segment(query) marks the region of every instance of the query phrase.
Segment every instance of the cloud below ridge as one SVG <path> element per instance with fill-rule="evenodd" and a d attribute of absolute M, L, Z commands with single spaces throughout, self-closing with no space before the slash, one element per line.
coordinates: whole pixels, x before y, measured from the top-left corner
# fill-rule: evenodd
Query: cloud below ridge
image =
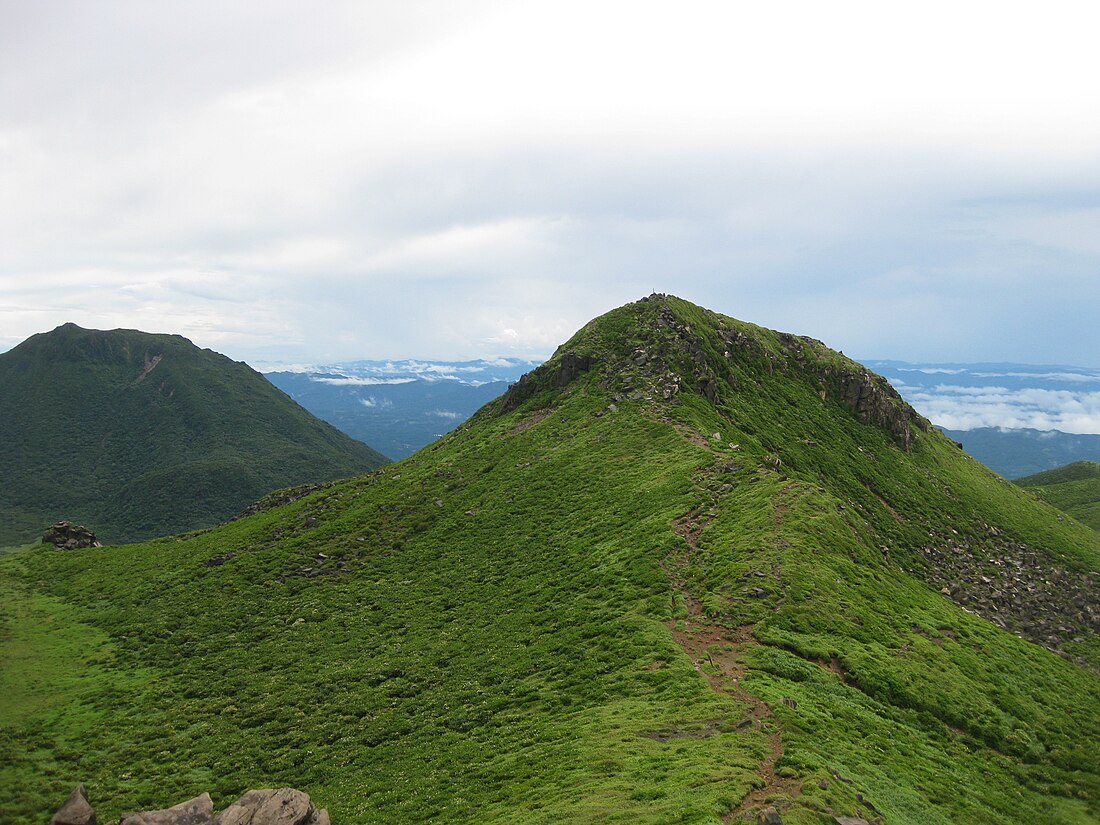
<path fill-rule="evenodd" d="M 1046 390 L 1036 388 L 1014 389 L 999 387 L 967 387 L 939 386 L 933 391 L 923 389 L 905 392 L 905 399 L 934 423 L 947 429 L 968 430 L 983 427 L 1019 429 L 1057 430 L 1077 434 L 1100 433 L 1100 392 L 1082 393 Z"/>

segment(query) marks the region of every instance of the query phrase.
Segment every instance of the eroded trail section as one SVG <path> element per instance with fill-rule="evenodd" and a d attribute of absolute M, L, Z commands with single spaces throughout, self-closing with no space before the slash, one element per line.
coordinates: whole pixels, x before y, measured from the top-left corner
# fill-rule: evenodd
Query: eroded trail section
<path fill-rule="evenodd" d="M 705 678 L 715 691 L 731 696 L 747 706 L 750 712 L 736 727 L 746 730 L 756 727 L 766 733 L 767 751 L 757 770 L 761 783 L 746 795 L 735 809 L 723 818 L 726 823 L 750 817 L 755 821 L 755 812 L 781 797 L 789 799 L 799 794 L 799 780 L 780 776 L 776 772 L 776 765 L 783 753 L 778 723 L 767 703 L 742 688 L 742 681 L 748 671 L 741 659 L 743 652 L 755 643 L 752 624 L 729 628 L 706 615 L 699 601 L 688 590 L 683 580 L 682 573 L 705 525 L 696 509 L 674 522 L 674 529 L 687 543 L 687 553 L 668 565 L 666 571 L 673 589 L 682 596 L 687 616 L 666 622 L 674 639 L 690 658 L 696 671 Z"/>

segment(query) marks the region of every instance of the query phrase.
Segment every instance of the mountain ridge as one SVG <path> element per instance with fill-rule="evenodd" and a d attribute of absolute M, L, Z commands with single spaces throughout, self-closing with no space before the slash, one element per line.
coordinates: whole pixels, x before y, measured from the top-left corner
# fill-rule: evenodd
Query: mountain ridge
<path fill-rule="evenodd" d="M 997 558 L 1016 551 L 1039 571 L 1062 569 L 1053 589 L 1077 585 L 1085 622 L 1094 620 L 1100 537 L 984 468 L 921 420 L 869 372 L 814 341 L 756 327 L 656 294 L 596 318 L 505 396 L 435 443 L 398 463 L 196 535 L 94 551 L 18 553 L 0 560 L 12 610 L 45 613 L 62 632 L 98 639 L 74 675 L 49 658 L 49 645 L 30 646 L 40 686 L 34 696 L 0 678 L 5 804 L 25 819 L 65 792 L 75 765 L 109 811 L 209 789 L 224 801 L 248 786 L 302 786 L 339 821 L 725 822 L 755 819 L 772 807 L 785 823 L 822 823 L 846 816 L 909 823 L 1091 822 L 1100 817 L 1100 687 L 1095 627 L 1042 625 L 1064 605 L 1042 599 L 1035 611 L 1011 599 L 1018 569 L 998 567 Z M 0 661 L 11 661 L 12 646 L 44 622 L 9 623 Z M 50 696 L 77 696 L 71 707 L 35 709 Z M 949 557 L 957 591 L 934 577 Z"/>

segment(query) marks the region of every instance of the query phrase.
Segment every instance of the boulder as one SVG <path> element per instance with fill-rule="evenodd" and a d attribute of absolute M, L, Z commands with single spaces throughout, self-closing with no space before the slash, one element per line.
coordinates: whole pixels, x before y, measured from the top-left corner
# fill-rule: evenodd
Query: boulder
<path fill-rule="evenodd" d="M 124 814 L 119 825 L 212 825 L 216 822 L 211 798 L 207 792 L 200 796 L 182 803 L 171 808 L 155 811 Z"/>
<path fill-rule="evenodd" d="M 223 811 L 213 820 L 214 825 L 331 825 L 327 811 L 316 809 L 307 794 L 289 787 L 275 790 L 253 790 L 246 793 Z"/>
<path fill-rule="evenodd" d="M 248 791 L 219 814 L 215 815 L 210 795 L 206 793 L 168 809 L 127 813 L 122 816 L 119 825 L 332 825 L 327 810 L 315 808 L 308 794 L 291 788 Z M 85 787 L 79 784 L 50 821 L 50 825 L 96 825 L 96 814 L 89 804 Z"/>
<path fill-rule="evenodd" d="M 84 785 L 80 783 L 70 794 L 66 801 L 50 820 L 50 825 L 96 825 L 96 815 L 89 803 Z"/>

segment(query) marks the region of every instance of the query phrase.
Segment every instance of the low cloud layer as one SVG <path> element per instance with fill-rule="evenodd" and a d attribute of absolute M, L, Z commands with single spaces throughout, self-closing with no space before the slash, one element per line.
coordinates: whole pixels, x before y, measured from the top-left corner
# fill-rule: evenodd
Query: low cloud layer
<path fill-rule="evenodd" d="M 983 427 L 1028 428 L 1043 430 L 1058 430 L 1070 433 L 1100 433 L 1100 392 L 1076 393 L 1035 389 L 1024 391 L 1015 391 L 1004 388 L 963 388 L 942 388 L 942 393 L 919 391 L 911 395 L 908 400 L 935 423 L 948 429 L 967 430 Z"/>
<path fill-rule="evenodd" d="M 871 366 L 889 378 L 906 400 L 934 423 L 947 429 L 968 430 L 984 427 L 1019 429 L 1055 430 L 1078 434 L 1100 434 L 1100 370 L 1053 367 L 1047 368 L 1012 365 L 961 365 L 949 366 L 927 365 L 900 365 L 895 362 L 871 362 Z"/>

